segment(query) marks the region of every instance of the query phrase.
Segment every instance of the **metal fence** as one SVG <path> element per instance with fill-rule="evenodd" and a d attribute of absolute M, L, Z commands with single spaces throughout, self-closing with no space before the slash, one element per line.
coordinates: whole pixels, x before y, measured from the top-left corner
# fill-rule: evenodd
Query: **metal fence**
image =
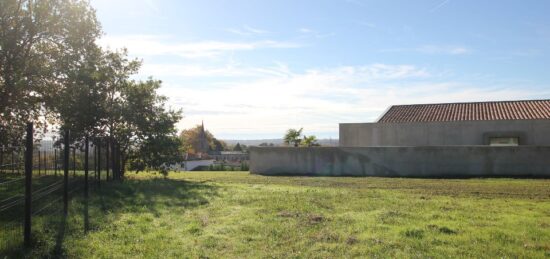
<path fill-rule="evenodd" d="M 25 142 L 7 146 L 0 146 L 0 254 L 10 251 L 32 246 L 36 226 L 50 220 L 58 220 L 67 215 L 70 200 L 75 197 L 87 198 L 93 190 L 100 187 L 100 182 L 112 180 L 112 160 L 114 152 L 109 152 L 109 145 L 102 144 L 98 137 L 93 141 L 85 140 L 81 142 L 69 143 L 70 133 L 65 131 L 62 137 L 63 143 L 42 144 L 33 142 L 33 126 L 29 123 Z"/>

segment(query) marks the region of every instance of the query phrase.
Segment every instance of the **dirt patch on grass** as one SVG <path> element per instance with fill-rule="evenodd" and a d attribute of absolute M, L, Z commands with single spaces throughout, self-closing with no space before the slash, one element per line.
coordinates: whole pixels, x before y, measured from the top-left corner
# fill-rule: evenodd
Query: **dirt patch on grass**
<path fill-rule="evenodd" d="M 443 234 L 453 235 L 458 233 L 458 231 L 445 226 L 432 225 L 428 225 L 427 228 L 433 231 L 435 231 L 439 232 Z"/>
<path fill-rule="evenodd" d="M 346 244 L 351 245 L 353 245 L 359 242 L 359 239 L 355 236 L 349 236 L 346 240 Z"/>
<path fill-rule="evenodd" d="M 282 211 L 278 213 L 277 212 L 277 216 L 286 218 L 290 218 L 299 217 L 300 215 L 300 213 L 299 212 L 287 211 Z"/>
<path fill-rule="evenodd" d="M 317 224 L 326 221 L 326 217 L 320 214 L 307 213 L 307 214 L 302 213 L 293 211 L 288 211 L 284 210 L 286 211 L 280 211 L 277 215 L 278 217 L 289 218 L 302 218 L 306 223 L 311 224 Z"/>
<path fill-rule="evenodd" d="M 308 214 L 307 217 L 307 222 L 310 224 L 317 224 L 322 222 L 326 220 L 326 219 L 323 215 L 317 214 Z"/>

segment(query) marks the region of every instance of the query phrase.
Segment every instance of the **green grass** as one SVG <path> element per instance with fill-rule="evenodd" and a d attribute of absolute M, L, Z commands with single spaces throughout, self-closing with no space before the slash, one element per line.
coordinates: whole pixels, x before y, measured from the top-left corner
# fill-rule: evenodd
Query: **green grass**
<path fill-rule="evenodd" d="M 85 205 L 80 198 L 73 199 L 68 219 L 58 217 L 52 221 L 37 222 L 44 227 L 35 231 L 34 250 L 25 252 L 11 251 L 10 256 L 89 258 L 261 258 L 265 257 L 290 258 L 379 257 L 409 258 L 414 257 L 466 257 L 487 258 L 506 257 L 539 258 L 550 257 L 550 180 L 510 179 L 429 179 L 325 177 L 271 177 L 252 175 L 242 172 L 194 172 L 190 173 L 171 173 L 167 179 L 155 174 L 131 174 L 124 183 L 107 183 L 92 195 L 88 205 L 89 231 L 84 231 Z"/>

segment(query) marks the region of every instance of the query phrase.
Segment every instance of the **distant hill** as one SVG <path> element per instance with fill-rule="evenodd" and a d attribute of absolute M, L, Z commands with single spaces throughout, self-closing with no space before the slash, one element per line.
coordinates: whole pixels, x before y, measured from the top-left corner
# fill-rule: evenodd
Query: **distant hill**
<path fill-rule="evenodd" d="M 257 146 L 261 144 L 262 143 L 272 143 L 276 146 L 280 146 L 284 145 L 284 141 L 281 139 L 258 139 L 254 140 L 224 140 L 227 144 L 234 145 L 238 143 L 243 144 L 249 146 Z M 339 140 L 337 139 L 319 139 L 318 142 L 323 146 L 338 146 Z"/>

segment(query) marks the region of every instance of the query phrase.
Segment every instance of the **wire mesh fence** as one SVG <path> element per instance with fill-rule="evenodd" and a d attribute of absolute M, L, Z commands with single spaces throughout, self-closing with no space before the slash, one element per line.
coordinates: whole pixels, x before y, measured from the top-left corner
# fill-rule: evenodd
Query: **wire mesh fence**
<path fill-rule="evenodd" d="M 60 219 L 66 214 L 70 199 L 76 197 L 86 197 L 100 186 L 100 182 L 111 180 L 110 169 L 110 162 L 112 154 L 106 151 L 109 145 L 101 145 L 100 141 L 96 140 L 88 145 L 86 150 L 86 141 L 71 143 L 64 141 L 64 143 L 52 141 L 48 142 L 42 141 L 25 145 L 21 143 L 20 145 L 0 146 L 0 255 L 7 251 L 21 249 L 25 246 L 30 247 L 34 230 L 44 225 Z"/>

